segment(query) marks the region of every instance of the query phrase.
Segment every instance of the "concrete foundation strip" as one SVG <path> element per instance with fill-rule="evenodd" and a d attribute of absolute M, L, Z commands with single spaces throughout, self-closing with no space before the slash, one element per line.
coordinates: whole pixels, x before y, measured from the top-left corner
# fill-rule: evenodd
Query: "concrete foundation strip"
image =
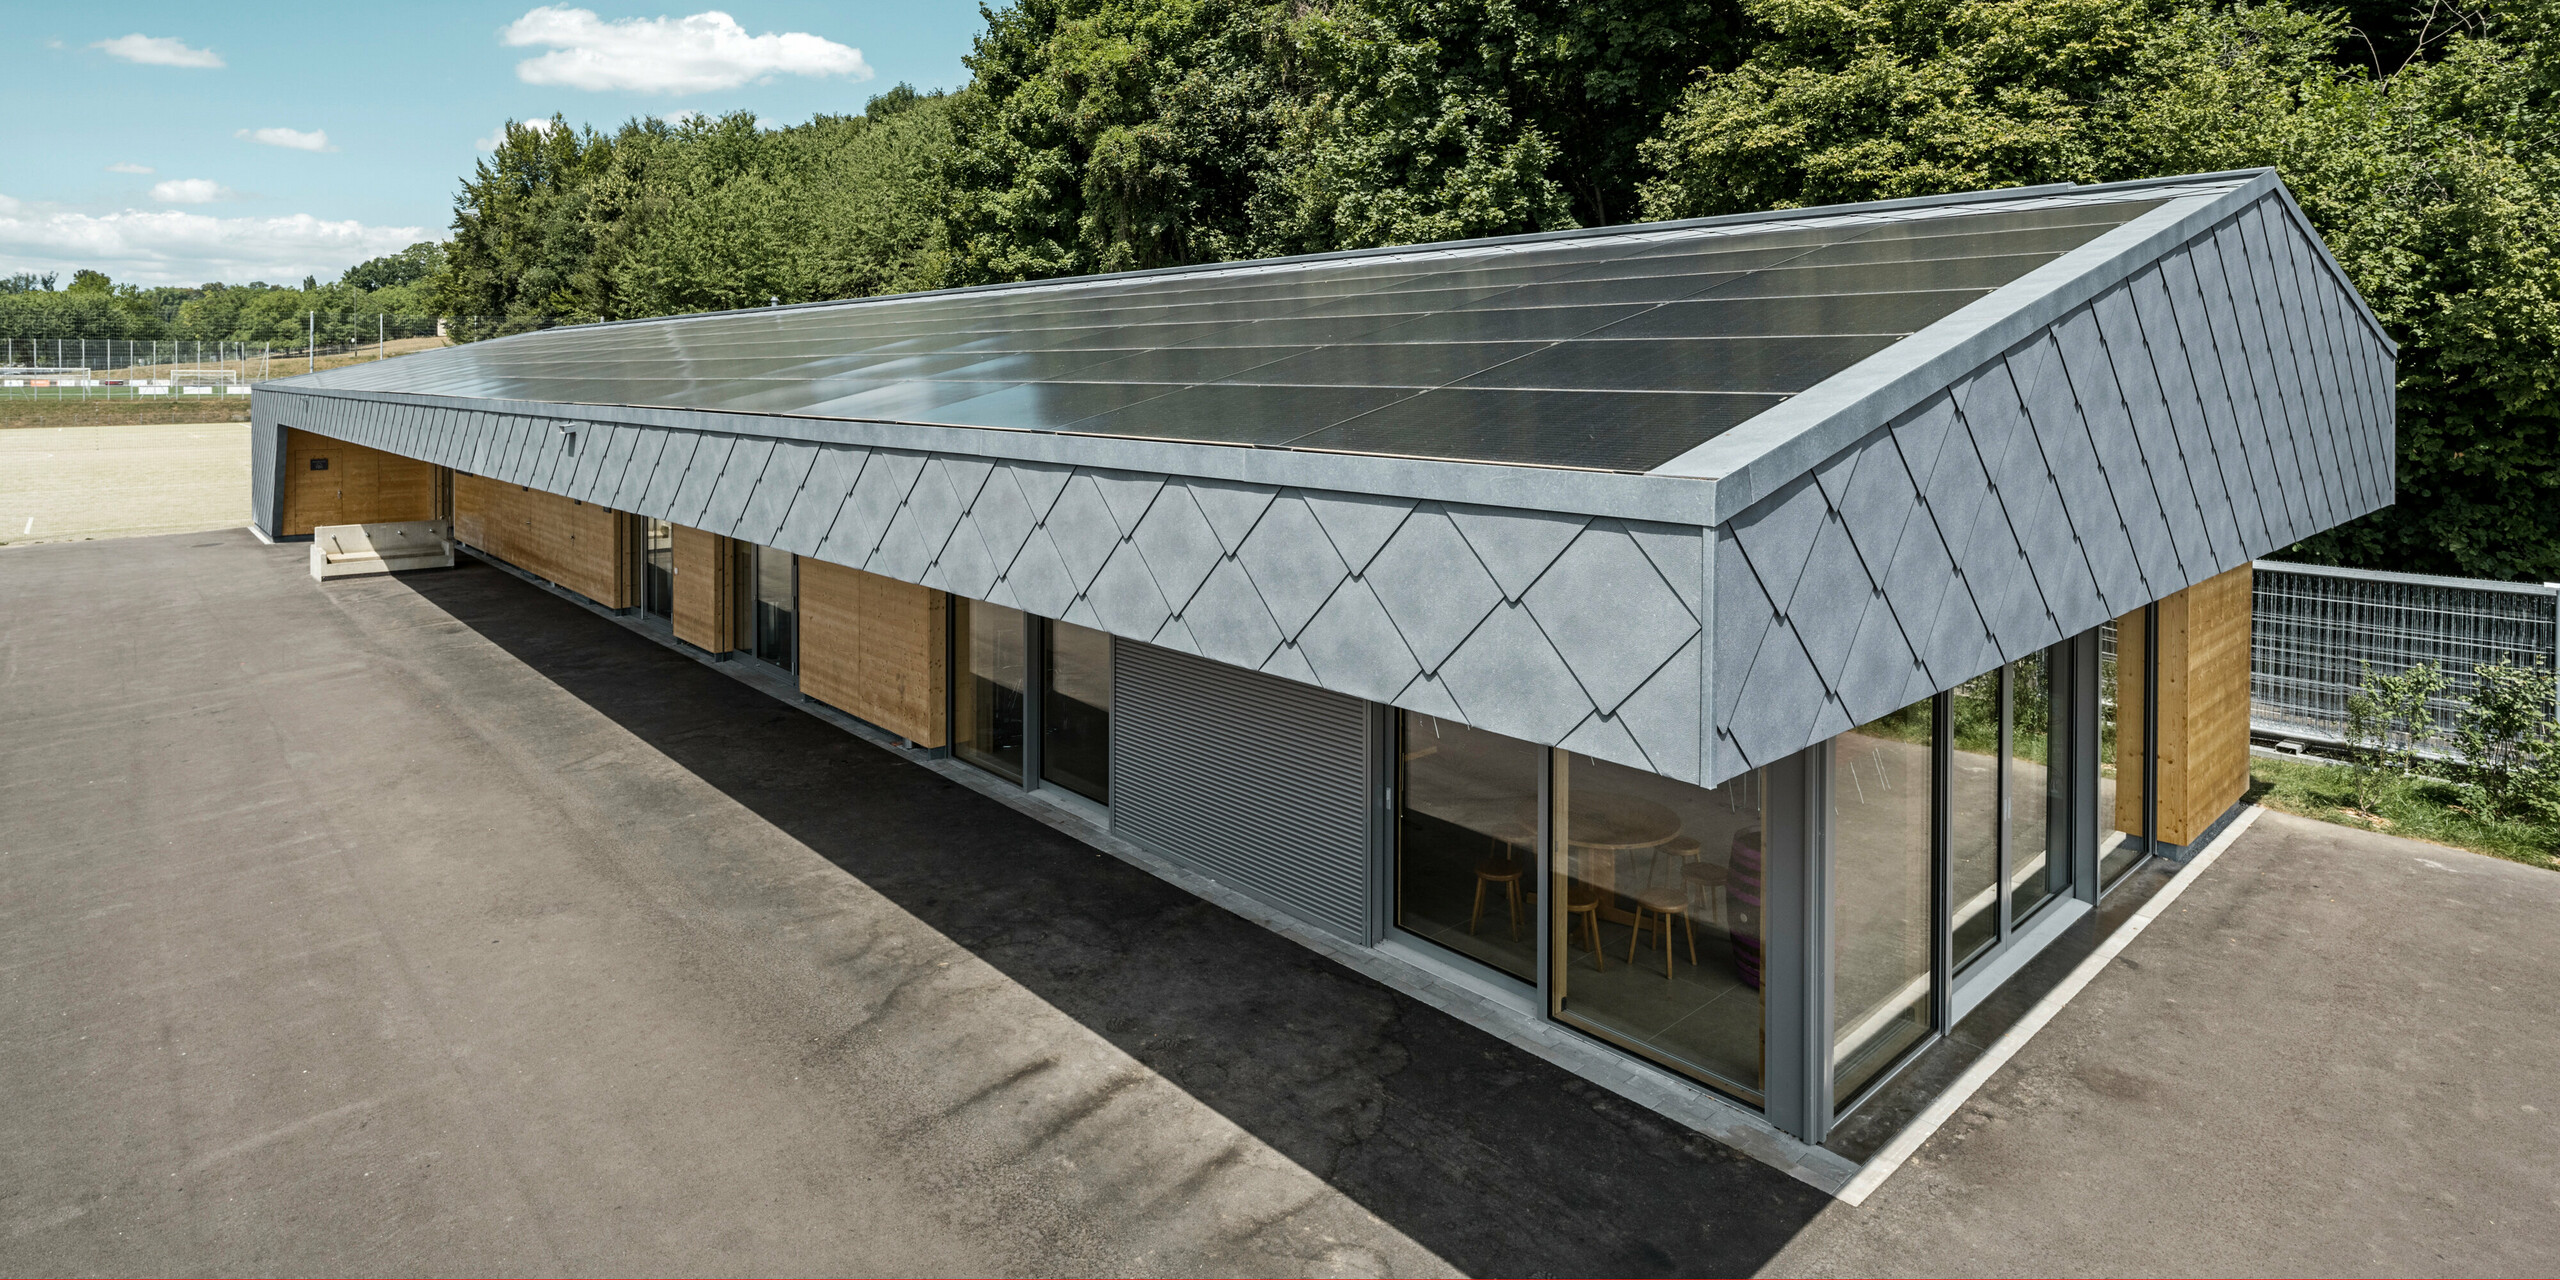
<path fill-rule="evenodd" d="M 2189 863 L 1999 1039 L 1941 1095 L 1859 1170 L 1838 1193 L 1839 1200 L 1853 1206 L 1860 1205 L 1954 1114 L 2192 884 L 2265 810 L 2251 804 Z"/>

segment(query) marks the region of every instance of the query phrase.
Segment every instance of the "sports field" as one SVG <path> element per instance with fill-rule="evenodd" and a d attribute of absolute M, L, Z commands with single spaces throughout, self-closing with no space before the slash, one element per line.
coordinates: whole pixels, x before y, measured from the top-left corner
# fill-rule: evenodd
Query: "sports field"
<path fill-rule="evenodd" d="M 0 429 L 0 546 L 194 531 L 245 525 L 250 515 L 248 423 L 235 422 Z"/>

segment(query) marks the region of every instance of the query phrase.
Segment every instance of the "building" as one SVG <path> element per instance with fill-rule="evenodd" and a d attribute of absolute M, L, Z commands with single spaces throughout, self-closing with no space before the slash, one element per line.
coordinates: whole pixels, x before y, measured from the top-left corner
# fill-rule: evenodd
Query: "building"
<path fill-rule="evenodd" d="M 331 523 L 452 517 L 461 542 L 610 608 L 639 610 L 684 644 L 790 669 L 805 695 L 1079 810 L 1121 838 L 1344 940 L 1459 979 L 1813 1143 L 2149 856 L 2182 857 L 2231 812 L 2247 786 L 2249 561 L 2392 500 L 2394 347 L 2271 172 L 2243 172 L 2084 188 L 2039 188 L 558 329 L 263 384 L 254 399 L 257 522 L 279 539 Z"/>

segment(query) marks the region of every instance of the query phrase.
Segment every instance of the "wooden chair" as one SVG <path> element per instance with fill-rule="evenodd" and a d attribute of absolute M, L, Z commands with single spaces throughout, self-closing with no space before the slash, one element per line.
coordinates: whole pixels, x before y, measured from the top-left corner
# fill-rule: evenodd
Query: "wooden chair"
<path fill-rule="evenodd" d="M 1598 891 L 1575 881 L 1568 881 L 1565 906 L 1568 914 L 1566 934 L 1569 949 L 1575 921 L 1579 919 L 1584 929 L 1597 968 L 1605 972 L 1605 954 L 1602 949 L 1598 927 L 1598 911 L 1603 897 Z"/>
<path fill-rule="evenodd" d="M 1683 871 L 1684 893 L 1704 893 L 1709 921 L 1720 927 L 1731 928 L 1726 902 L 1730 872 L 1725 866 L 1699 861 L 1688 864 Z"/>
<path fill-rule="evenodd" d="M 1468 932 L 1471 936 L 1477 932 L 1489 888 L 1501 886 L 1509 913 L 1510 937 L 1519 941 L 1524 907 L 1523 884 L 1526 867 L 1507 850 L 1479 864 L 1475 870 L 1475 891 Z"/>
<path fill-rule="evenodd" d="M 1658 940 L 1664 953 L 1666 981 L 1673 976 L 1673 967 L 1671 923 L 1675 917 L 1686 927 L 1693 968 L 1698 964 L 1694 926 L 1689 917 L 1686 888 L 1648 888 L 1634 895 L 1636 910 L 1627 963 L 1633 966 L 1636 947 L 1642 938 L 1647 921 L 1653 922 Z"/>

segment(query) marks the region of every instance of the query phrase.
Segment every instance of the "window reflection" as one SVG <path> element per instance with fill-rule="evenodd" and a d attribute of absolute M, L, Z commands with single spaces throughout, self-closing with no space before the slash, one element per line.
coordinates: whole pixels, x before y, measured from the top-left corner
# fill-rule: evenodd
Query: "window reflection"
<path fill-rule="evenodd" d="M 1764 1019 L 1761 940 L 1763 805 L 1761 775 L 1754 771 L 1710 791 L 1618 765 L 1560 752 L 1554 782 L 1558 840 L 1550 915 L 1553 1000 L 1556 1016 L 1759 1102 L 1763 1085 Z"/>
<path fill-rule="evenodd" d="M 2049 650 L 2013 663 L 2010 670 L 2009 811 L 2007 861 L 2013 926 L 2070 886 L 2070 859 L 2060 853 L 2066 844 L 2055 829 L 2055 821 L 2067 813 L 2067 802 L 2055 792 L 2064 778 L 2051 767 L 2056 665 Z"/>
<path fill-rule="evenodd" d="M 954 753 L 960 758 L 1018 783 L 1023 777 L 1026 656 L 1025 618 L 1021 612 L 1004 606 L 962 598 L 954 600 L 952 617 L 962 677 L 954 682 Z"/>
<path fill-rule="evenodd" d="M 751 547 L 753 604 L 751 647 L 754 656 L 788 669 L 793 668 L 796 633 L 796 589 L 795 558 L 791 553 L 770 547 Z"/>
<path fill-rule="evenodd" d="M 1953 751 L 1950 763 L 1950 857 L 1952 878 L 1951 917 L 1954 962 L 1959 969 L 1996 943 L 1998 936 L 1998 870 L 2000 822 L 2000 671 L 1991 671 L 1960 684 L 1949 697 Z"/>
<path fill-rule="evenodd" d="M 674 566 L 673 562 L 671 528 L 667 521 L 652 518 L 644 520 L 644 545 L 643 605 L 647 613 L 672 620 Z"/>
<path fill-rule="evenodd" d="M 1398 927 L 1525 980 L 1535 981 L 1538 919 L 1534 878 L 1539 772 L 1547 753 L 1537 745 L 1419 713 L 1402 712 L 1398 783 L 1396 913 Z"/>
<path fill-rule="evenodd" d="M 2148 626 L 2147 607 L 2101 629 L 2100 644 L 2098 813 L 2099 817 L 2099 884 L 2108 887 L 2142 860 L 2148 848 L 2150 825 L 2144 793 L 2145 783 L 2148 664 L 2146 653 Z"/>
<path fill-rule="evenodd" d="M 1932 955 L 1932 833 L 1934 700 L 1923 700 L 1833 739 L 1831 746 L 1834 1098 L 1843 1103 L 1930 1031 L 1934 985 Z"/>
<path fill-rule="evenodd" d="M 1044 623 L 1046 688 L 1042 705 L 1041 779 L 1097 802 L 1108 804 L 1109 772 L 1109 721 L 1112 693 L 1111 638 L 1107 633 L 1058 620 Z"/>

